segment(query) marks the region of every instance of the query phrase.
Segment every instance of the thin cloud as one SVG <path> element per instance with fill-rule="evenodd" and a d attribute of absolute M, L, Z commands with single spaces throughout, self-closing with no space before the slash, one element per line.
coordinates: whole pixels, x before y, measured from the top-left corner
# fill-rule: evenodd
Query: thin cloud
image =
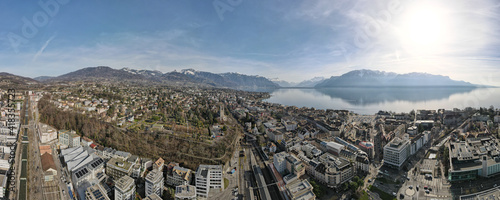
<path fill-rule="evenodd" d="M 34 56 L 32 60 L 32 61 L 36 61 L 38 57 L 42 54 L 51 41 L 55 38 L 56 35 L 54 35 L 50 37 L 44 44 L 37 52 Z"/>

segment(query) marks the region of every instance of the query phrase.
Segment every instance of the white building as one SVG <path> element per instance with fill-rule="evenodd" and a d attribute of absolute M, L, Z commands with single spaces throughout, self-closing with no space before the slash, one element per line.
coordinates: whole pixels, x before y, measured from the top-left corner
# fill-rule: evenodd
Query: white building
<path fill-rule="evenodd" d="M 191 185 L 179 185 L 181 186 L 177 186 L 175 190 L 175 199 L 178 200 L 196 200 L 196 187 Z"/>
<path fill-rule="evenodd" d="M 401 167 L 410 155 L 410 141 L 407 134 L 406 136 L 405 134 L 405 138 L 401 139 L 402 138 L 395 138 L 385 146 L 384 147 L 384 164 L 386 164 L 397 168 L 400 169 Z"/>
<path fill-rule="evenodd" d="M 286 191 L 289 197 L 293 200 L 313 200 L 317 198 L 313 192 L 313 187 L 307 180 L 303 180 L 301 181 L 294 182 L 286 185 Z"/>
<path fill-rule="evenodd" d="M 407 133 L 411 135 L 416 135 L 418 132 L 418 127 L 416 126 L 412 126 L 407 129 Z"/>
<path fill-rule="evenodd" d="M 337 155 L 339 155 L 341 150 L 346 148 L 345 147 L 345 146 L 341 144 L 334 142 L 325 142 L 323 143 L 322 141 L 322 144 L 326 147 L 327 151 L 333 153 Z"/>
<path fill-rule="evenodd" d="M 270 140 L 274 142 L 281 143 L 281 142 L 284 138 L 284 134 L 278 131 L 271 129 L 266 129 L 266 132 Z"/>
<path fill-rule="evenodd" d="M 38 129 L 39 133 L 40 141 L 42 143 L 47 143 L 57 139 L 57 131 L 53 128 L 45 124 L 41 124 L 40 129 Z"/>
<path fill-rule="evenodd" d="M 75 131 L 61 130 L 59 132 L 59 142 L 62 146 L 69 147 L 77 147 L 81 145 L 80 138 L 80 136 L 76 134 L 76 132 Z"/>
<path fill-rule="evenodd" d="M 282 176 L 286 169 L 286 158 L 289 154 L 286 152 L 281 152 L 276 154 L 275 154 L 273 158 L 273 163 L 276 169 Z"/>
<path fill-rule="evenodd" d="M 115 182 L 115 200 L 134 200 L 135 198 L 135 193 L 136 189 L 135 186 L 134 179 L 128 176 L 123 176 Z"/>
<path fill-rule="evenodd" d="M 158 169 L 153 169 L 146 177 L 146 196 L 152 195 L 153 194 L 157 194 L 158 196 L 162 196 L 163 192 L 163 188 L 164 184 L 163 185 L 164 180 L 163 176 L 163 172 L 156 170 Z"/>
<path fill-rule="evenodd" d="M 496 123 L 500 123 L 500 115 L 496 115 L 495 117 L 494 115 L 494 122 Z"/>
<path fill-rule="evenodd" d="M 210 189 L 219 189 L 223 188 L 222 170 L 222 166 L 220 165 L 200 165 L 197 170 L 195 175 L 196 179 L 196 192 L 198 197 L 208 198 L 208 194 Z"/>

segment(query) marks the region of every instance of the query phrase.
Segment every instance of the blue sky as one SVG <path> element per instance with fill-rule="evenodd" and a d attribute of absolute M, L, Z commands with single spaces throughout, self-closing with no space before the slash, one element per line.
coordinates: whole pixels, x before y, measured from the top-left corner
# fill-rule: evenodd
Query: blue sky
<path fill-rule="evenodd" d="M 389 0 L 378 1 L 362 0 L 306 0 L 271 0 L 267 1 L 231 0 L 200 1 L 196 0 L 136 1 L 103 1 L 45 0 L 39 1 L 49 6 L 47 10 L 36 1 L 5 0 L 0 2 L 0 71 L 31 77 L 46 75 L 61 75 L 84 67 L 99 66 L 108 66 L 119 69 L 125 67 L 166 72 L 188 68 L 213 72 L 236 72 L 296 82 L 319 76 L 329 77 L 357 69 L 369 69 L 391 71 L 399 73 L 418 72 L 447 75 L 454 79 L 463 80 L 479 84 L 500 85 L 500 80 L 494 79 L 500 75 L 500 3 L 494 0 L 474 1 L 451 0 L 445 1 Z"/>

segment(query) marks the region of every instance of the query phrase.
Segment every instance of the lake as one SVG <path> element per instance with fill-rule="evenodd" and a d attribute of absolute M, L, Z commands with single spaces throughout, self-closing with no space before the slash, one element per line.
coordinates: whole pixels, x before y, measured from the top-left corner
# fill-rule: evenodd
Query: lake
<path fill-rule="evenodd" d="M 345 109 L 360 114 L 374 114 L 381 110 L 399 112 L 410 112 L 411 110 L 426 109 L 436 110 L 441 108 L 446 109 L 472 107 L 476 108 L 483 107 L 489 107 L 492 105 L 496 108 L 500 107 L 500 88 L 484 88 L 462 87 L 425 87 L 421 88 L 413 87 L 370 88 L 342 88 L 323 88 L 319 89 L 309 88 L 285 88 L 268 91 L 272 97 L 264 101 L 273 103 L 277 103 L 290 106 L 305 107 L 313 107 L 317 109 Z"/>

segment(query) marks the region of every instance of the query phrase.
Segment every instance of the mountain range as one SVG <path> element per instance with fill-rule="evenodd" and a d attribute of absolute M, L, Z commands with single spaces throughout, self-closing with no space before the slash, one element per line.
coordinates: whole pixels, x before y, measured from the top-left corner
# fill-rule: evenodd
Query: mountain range
<path fill-rule="evenodd" d="M 9 85 L 13 84 L 28 85 L 36 84 L 40 83 L 38 81 L 27 77 L 19 76 L 4 72 L 0 72 L 0 85 Z"/>
<path fill-rule="evenodd" d="M 5 84 L 26 84 L 24 85 L 37 84 L 81 81 L 90 82 L 103 82 L 128 83 L 151 84 L 186 86 L 199 86 L 253 90 L 260 88 L 276 89 L 283 87 L 309 87 L 320 88 L 343 87 L 427 87 L 435 86 L 452 87 L 474 87 L 478 86 L 467 82 L 453 80 L 446 76 L 423 73 L 415 73 L 400 74 L 389 72 L 370 70 L 356 70 L 348 72 L 340 76 L 333 76 L 329 78 L 318 77 L 298 83 L 292 82 L 288 82 L 277 79 L 270 79 L 260 76 L 247 75 L 236 73 L 215 73 L 200 71 L 192 69 L 186 69 L 164 73 L 160 71 L 152 70 L 140 70 L 127 68 L 115 69 L 105 66 L 100 66 L 96 67 L 88 67 L 58 76 L 41 76 L 32 79 L 7 73 L 0 73 L 0 83 Z"/>
<path fill-rule="evenodd" d="M 281 86 L 282 87 L 303 87 L 301 88 L 313 87 L 318 84 L 325 80 L 325 78 L 323 77 L 314 77 L 314 78 L 297 83 L 295 82 L 288 82 L 283 80 L 279 80 L 278 78 L 271 79 L 271 81 Z"/>
<path fill-rule="evenodd" d="M 178 72 L 176 71 L 164 73 L 159 71 L 131 69 L 129 68 L 115 69 L 105 66 L 100 66 L 98 67 L 89 67 L 55 77 L 40 77 L 34 78 L 46 83 L 77 81 L 106 81 L 119 82 L 136 83 L 159 84 L 186 86 L 203 86 L 227 88 L 241 89 L 252 88 L 279 88 L 279 85 L 269 81 L 266 77 L 245 75 L 236 73 L 222 73 L 220 74 L 195 70 L 193 69 L 185 69 Z"/>
<path fill-rule="evenodd" d="M 404 74 L 399 74 L 391 72 L 368 70 L 354 70 L 339 76 L 333 76 L 316 85 L 315 88 L 342 87 L 433 87 L 437 86 L 442 87 L 476 87 L 476 85 L 463 81 L 458 81 L 450 79 L 448 76 L 436 75 L 425 73 L 416 73 L 416 72 Z"/>

